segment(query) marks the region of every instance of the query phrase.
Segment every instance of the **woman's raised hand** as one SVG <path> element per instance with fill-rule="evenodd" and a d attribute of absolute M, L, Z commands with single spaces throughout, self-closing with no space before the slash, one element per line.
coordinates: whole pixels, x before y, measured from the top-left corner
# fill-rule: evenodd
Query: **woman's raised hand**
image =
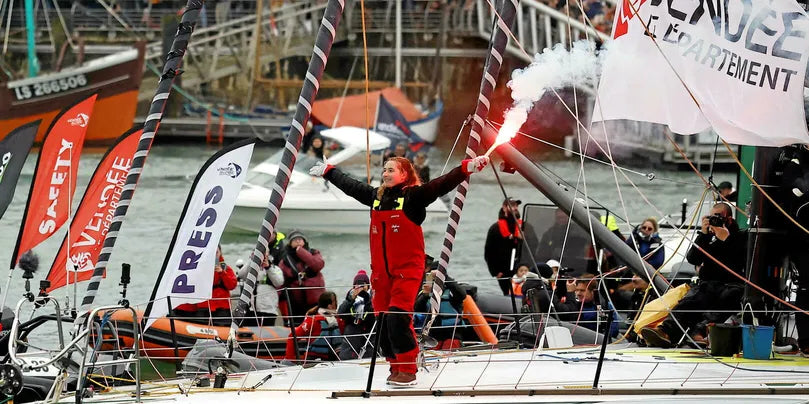
<path fill-rule="evenodd" d="M 488 156 L 477 156 L 476 158 L 463 160 L 462 167 L 465 173 L 469 174 L 479 172 L 481 171 L 489 164 L 490 160 Z"/>
<path fill-rule="evenodd" d="M 321 177 L 333 167 L 332 165 L 322 162 L 318 161 L 314 166 L 310 168 L 309 172 L 310 176 Z"/>

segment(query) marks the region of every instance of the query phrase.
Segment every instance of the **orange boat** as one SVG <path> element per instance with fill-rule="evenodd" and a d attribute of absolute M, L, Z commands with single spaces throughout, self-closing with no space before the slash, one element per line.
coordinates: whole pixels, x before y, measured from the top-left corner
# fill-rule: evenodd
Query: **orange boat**
<path fill-rule="evenodd" d="M 98 96 L 85 138 L 86 144 L 101 144 L 111 142 L 132 126 L 136 110 L 138 93 L 143 71 L 145 48 L 144 43 L 139 43 L 133 48 L 86 62 L 78 66 L 64 69 L 59 72 L 49 73 L 36 77 L 4 82 L 0 82 L 0 140 L 17 127 L 38 119 L 43 120 L 36 138 L 36 142 L 41 142 L 52 120 L 64 107 L 98 92 Z"/>
<path fill-rule="evenodd" d="M 150 328 L 140 335 L 142 354 L 153 358 L 170 359 L 178 356 L 182 359 L 188 354 L 198 339 L 214 339 L 227 340 L 230 332 L 230 327 L 224 326 L 213 326 L 175 319 L 173 330 L 170 318 L 163 317 L 155 321 Z M 279 359 L 285 356 L 287 339 L 290 333 L 289 329 L 284 327 L 270 326 L 259 327 L 255 326 L 240 327 L 236 333 L 237 340 L 242 352 L 255 357 L 265 359 Z M 129 347 L 134 345 L 132 317 L 130 313 L 124 310 L 113 312 L 108 321 L 109 325 L 102 330 L 103 339 L 108 342 L 117 341 L 120 346 Z M 101 350 L 116 349 L 114 344 L 102 344 Z M 142 319 L 143 311 L 137 311 L 139 320 Z M 173 350 L 176 345 L 177 353 Z"/>

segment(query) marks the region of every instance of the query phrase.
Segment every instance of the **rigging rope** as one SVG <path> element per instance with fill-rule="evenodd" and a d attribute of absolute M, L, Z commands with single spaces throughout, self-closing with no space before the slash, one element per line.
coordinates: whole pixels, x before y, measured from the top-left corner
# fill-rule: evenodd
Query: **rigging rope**
<path fill-rule="evenodd" d="M 365 0 L 360 0 L 361 12 L 361 19 L 363 43 L 363 49 L 365 73 L 365 116 L 366 138 L 366 174 L 367 182 L 369 185 L 371 180 L 370 167 L 370 133 L 369 100 L 369 77 L 368 56 L 366 30 L 365 7 Z"/>
<path fill-rule="evenodd" d="M 784 304 L 784 305 L 804 314 L 809 315 L 809 312 L 803 310 L 781 299 L 757 285 L 753 283 L 729 268 L 721 262 L 714 257 L 709 254 L 699 247 L 694 244 L 704 255 L 712 260 L 735 276 L 741 279 L 745 283 L 751 286 L 780 303 Z M 521 44 L 510 29 L 507 32 L 515 42 L 522 51 L 527 54 Z M 758 184 L 754 183 L 754 184 L 770 201 L 774 203 L 770 196 L 763 191 Z M 568 111 L 572 114 L 569 108 L 564 102 L 555 90 L 551 89 L 563 103 Z M 641 196 L 648 202 L 650 206 L 659 211 L 641 192 Z M 637 189 L 636 185 L 630 180 L 626 174 L 622 172 L 622 175 Z M 809 232 L 809 231 L 801 226 L 790 216 L 788 216 L 795 224 L 799 226 L 805 231 Z M 615 163 L 612 157 L 611 153 L 607 156 L 614 166 Z M 584 126 L 578 118 L 578 117 L 574 115 L 578 124 Z M 742 167 L 748 178 L 752 180 L 748 172 Z M 490 7 L 492 6 L 491 0 L 486 0 Z M 589 131 L 584 127 L 585 132 L 589 135 Z M 779 208 L 783 214 L 787 214 L 783 210 Z M 705 181 L 704 176 L 703 178 L 700 173 L 700 177 Z M 493 10 L 494 13 L 497 14 L 497 10 Z M 656 291 L 658 295 L 660 295 L 659 291 Z M 736 159 L 737 163 L 741 163 Z M 676 142 L 674 147 L 677 147 Z M 730 148 L 729 147 L 726 143 L 726 147 Z M 637 12 L 636 8 L 635 10 L 636 14 Z M 630 5 L 635 6 L 630 3 Z"/>
<path fill-rule="evenodd" d="M 786 217 L 790 221 L 807 234 L 809 234 L 809 230 L 798 222 L 793 216 L 788 214 L 753 178 L 738 158 L 735 153 L 726 141 L 722 138 L 723 143 L 741 170 L 759 192 L 776 207 L 776 209 Z M 691 90 L 671 64 L 670 60 L 660 48 L 654 36 L 650 32 L 646 23 L 640 18 L 641 25 L 642 24 L 647 35 L 652 41 L 660 54 L 662 56 L 678 79 L 685 90 L 686 90 L 698 109 L 706 119 L 709 122 L 700 104 Z M 634 13 L 638 14 L 637 7 L 631 2 L 627 2 L 632 8 Z"/>

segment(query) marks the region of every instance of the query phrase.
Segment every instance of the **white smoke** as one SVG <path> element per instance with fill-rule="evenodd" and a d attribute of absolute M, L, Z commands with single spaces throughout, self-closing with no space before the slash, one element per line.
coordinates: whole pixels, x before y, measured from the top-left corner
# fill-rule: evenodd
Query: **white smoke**
<path fill-rule="evenodd" d="M 512 78 L 508 83 L 514 103 L 510 109 L 506 111 L 503 126 L 499 132 L 512 138 L 527 119 L 528 113 L 536 102 L 550 89 L 558 89 L 575 85 L 586 85 L 595 88 L 600 67 L 600 60 L 604 55 L 599 56 L 595 54 L 592 43 L 581 40 L 573 43 L 572 48 L 569 52 L 562 44 L 558 44 L 551 49 L 546 48 L 543 52 L 535 55 L 532 63 L 524 69 L 515 70 L 512 74 Z"/>

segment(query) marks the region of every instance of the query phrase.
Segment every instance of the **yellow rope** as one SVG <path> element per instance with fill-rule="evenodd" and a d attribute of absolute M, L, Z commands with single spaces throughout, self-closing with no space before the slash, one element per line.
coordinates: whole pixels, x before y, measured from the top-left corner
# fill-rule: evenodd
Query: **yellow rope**
<path fill-rule="evenodd" d="M 652 277 L 653 279 L 677 254 L 677 253 L 686 239 L 686 235 L 680 236 L 680 241 L 674 251 L 655 272 Z M 633 325 L 638 319 L 643 310 L 643 308 L 647 302 L 649 295 L 649 291 L 653 289 L 650 284 L 646 289 L 640 305 L 632 321 Z M 687 227 L 689 229 L 693 228 L 696 219 L 699 215 L 700 209 L 695 209 L 695 210 Z M 631 325 L 630 328 L 623 334 L 621 338 L 614 342 L 613 344 L 618 343 L 627 338 L 632 329 Z M 710 188 L 706 187 L 701 196 L 698 206 L 701 206 Z"/>
<path fill-rule="evenodd" d="M 366 166 L 367 182 L 369 185 L 371 180 L 370 167 L 370 136 L 369 131 L 370 131 L 369 102 L 369 71 L 368 62 L 367 39 L 366 32 L 365 9 L 365 5 L 364 0 L 360 0 L 363 44 L 364 63 L 365 71 L 365 115 L 366 137 Z"/>

